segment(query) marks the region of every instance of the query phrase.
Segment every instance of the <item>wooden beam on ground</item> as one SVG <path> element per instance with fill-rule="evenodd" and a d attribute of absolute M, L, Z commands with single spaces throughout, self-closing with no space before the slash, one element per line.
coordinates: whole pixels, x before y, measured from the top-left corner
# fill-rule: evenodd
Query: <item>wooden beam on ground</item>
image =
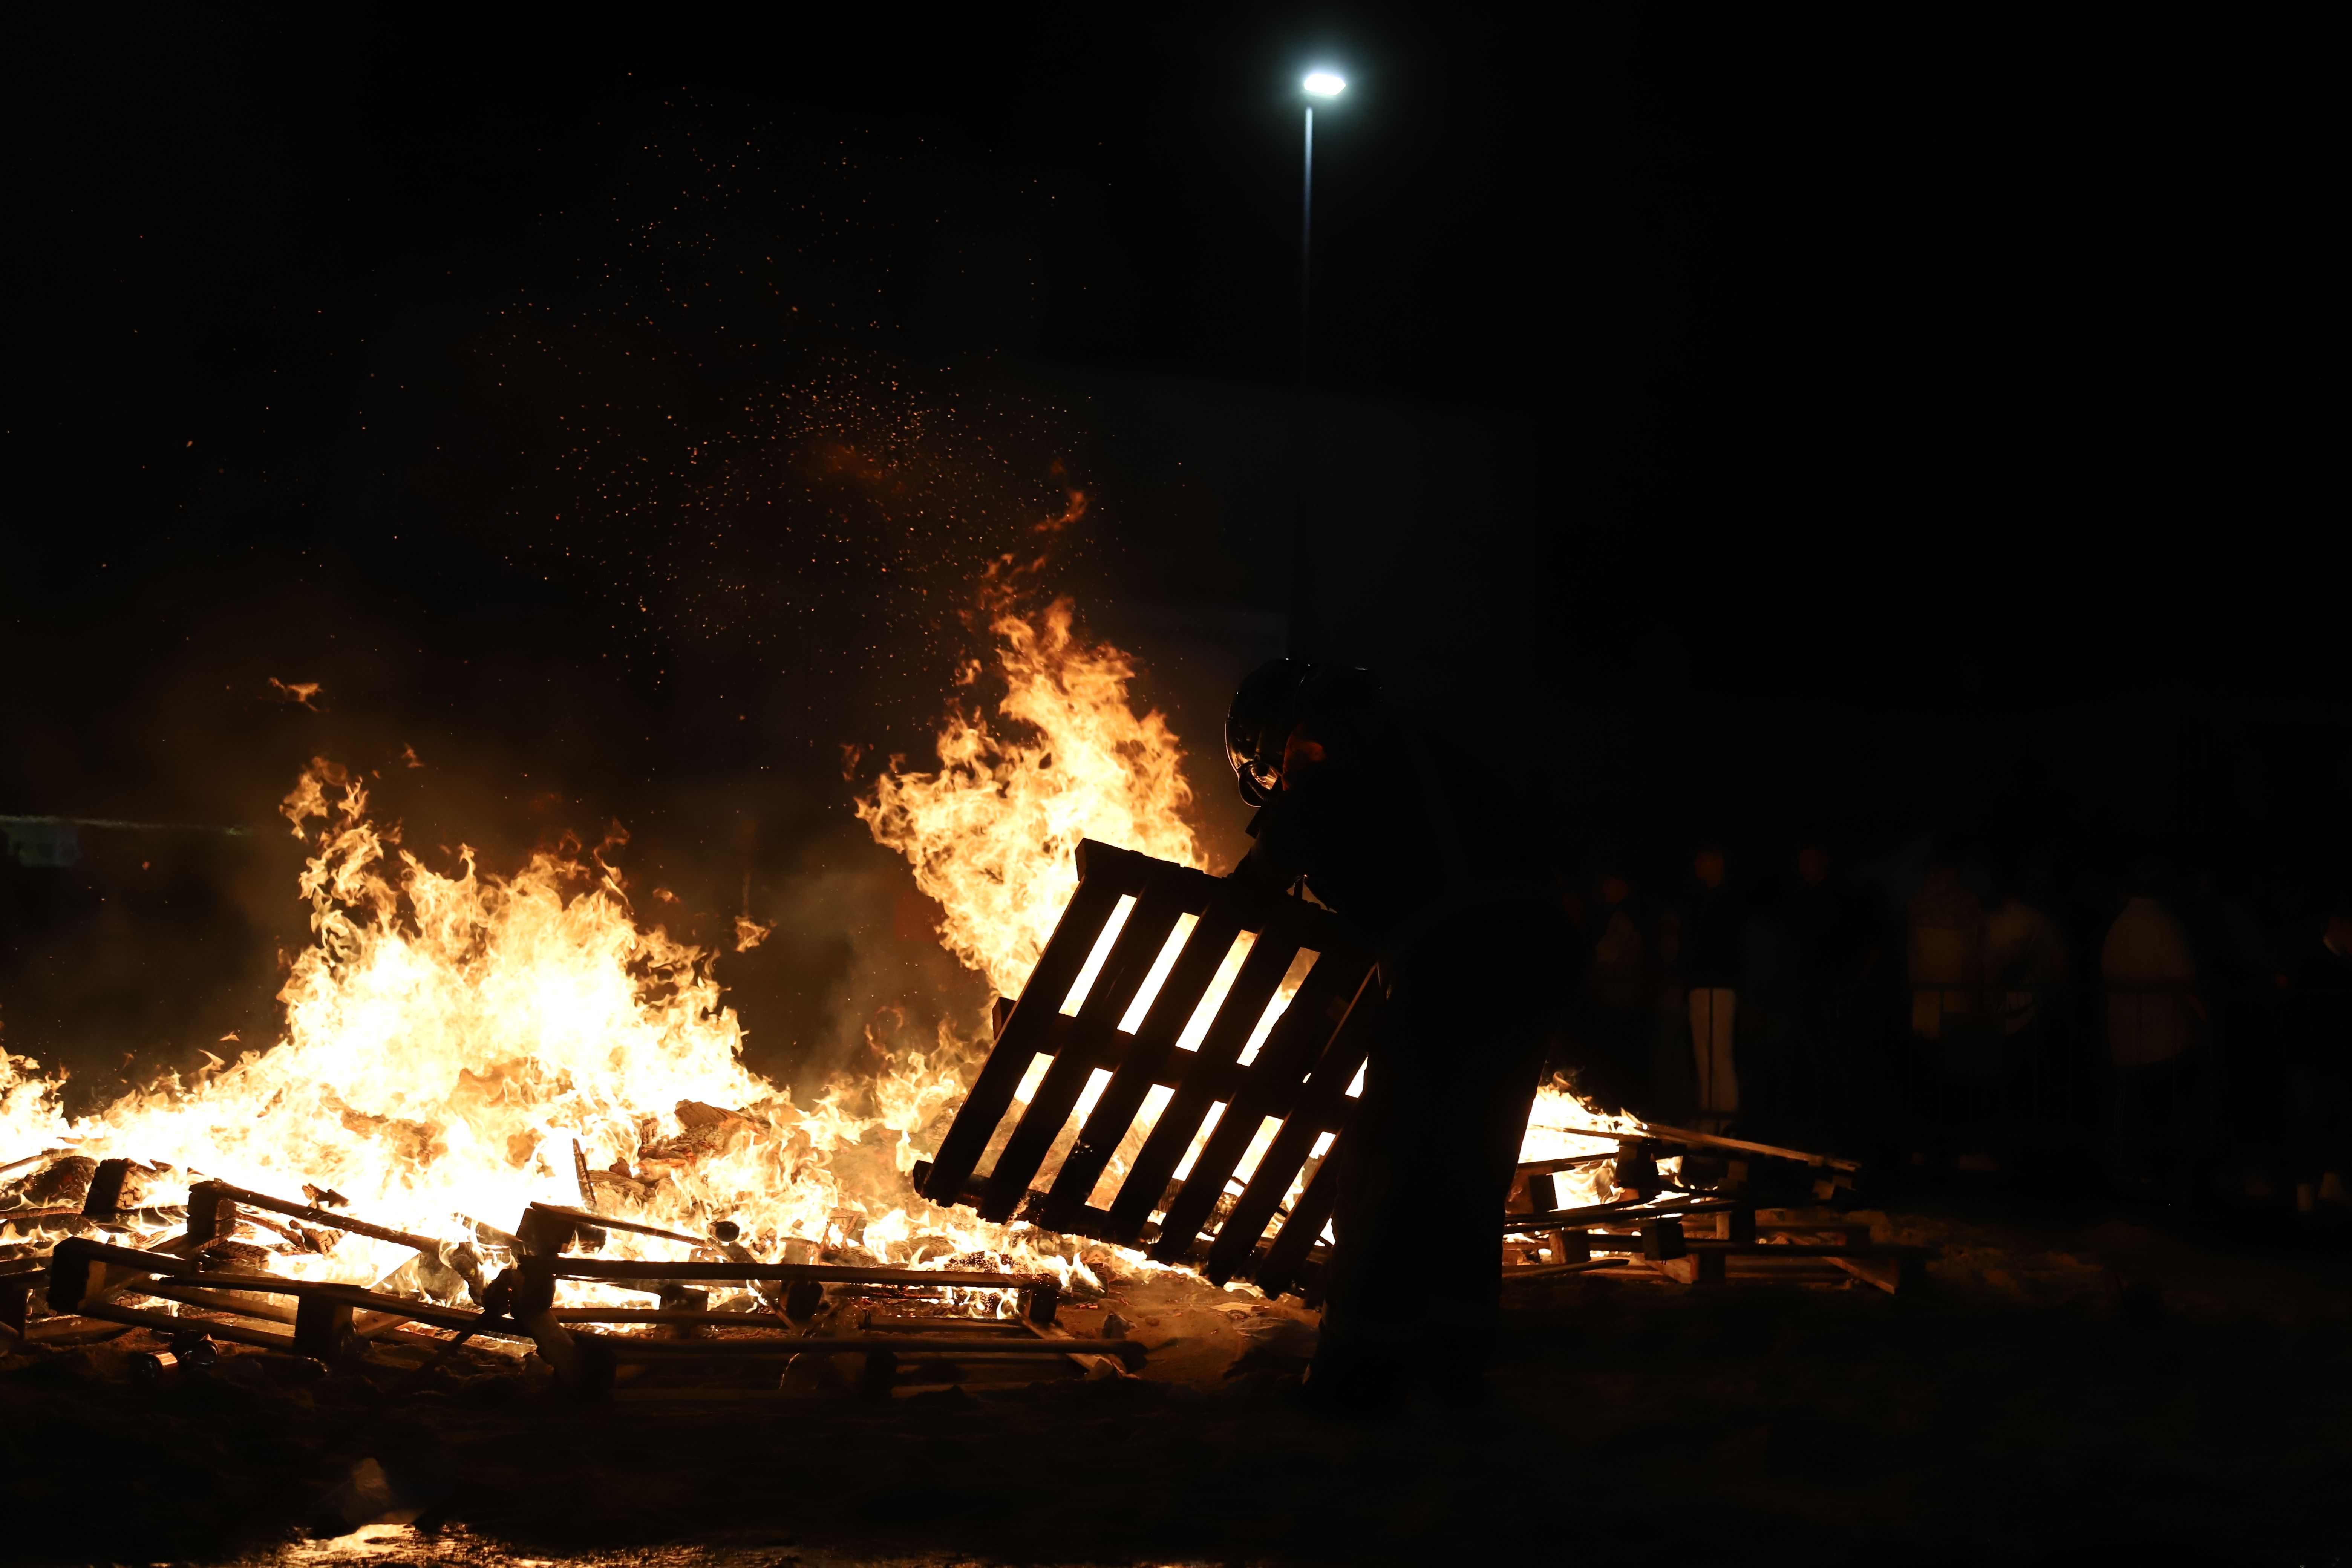
<path fill-rule="evenodd" d="M 1719 1212 L 1742 1206 L 1736 1200 L 1717 1198 L 1696 1198 L 1685 1201 L 1652 1203 L 1646 1200 L 1630 1199 L 1544 1214 L 1502 1215 L 1502 1234 L 1532 1234 L 1588 1222 L 1619 1224 L 1662 1216 L 1675 1217 Z"/>
<path fill-rule="evenodd" d="M 327 1229 L 337 1230 L 408 1247 L 421 1252 L 436 1253 L 441 1244 L 436 1239 L 379 1226 L 334 1211 L 272 1196 L 216 1181 L 206 1181 L 191 1187 L 189 1205 L 190 1235 L 209 1240 L 218 1234 L 216 1215 L 220 1203 L 241 1205 L 303 1220 Z"/>
<path fill-rule="evenodd" d="M 1623 1258 L 1577 1259 L 1553 1264 L 1503 1268 L 1501 1277 L 1505 1282 L 1533 1280 L 1627 1267 L 1631 1260 Z"/>
<path fill-rule="evenodd" d="M 1890 1294 L 1896 1294 L 1906 1288 L 1916 1286 L 1924 1282 L 1924 1258 L 1913 1253 L 1896 1255 L 1858 1256 L 1835 1252 L 1822 1253 L 1834 1266 L 1855 1278 Z"/>
<path fill-rule="evenodd" d="M 1130 1366 L 1142 1364 L 1147 1352 L 1133 1340 L 876 1335 L 837 1339 L 808 1338 L 666 1340 L 637 1336 L 583 1334 L 574 1339 L 606 1350 L 619 1364 L 650 1364 L 698 1360 L 786 1359 L 802 1354 L 894 1354 L 902 1357 L 939 1356 L 947 1359 L 1091 1355 L 1117 1357 Z"/>
<path fill-rule="evenodd" d="M 840 1265 L 603 1259 L 567 1255 L 532 1260 L 546 1265 L 553 1277 L 614 1282 L 665 1280 L 749 1281 L 761 1280 L 885 1284 L 908 1287 L 1031 1289 L 1059 1283 L 1053 1275 Z"/>
<path fill-rule="evenodd" d="M 133 1293 L 291 1326 L 296 1319 L 296 1309 L 247 1295 L 151 1280 Z"/>
<path fill-rule="evenodd" d="M 1092 1352 L 1070 1348 L 1081 1342 L 1066 1331 L 1050 1324 L 1038 1323 L 1025 1317 L 1016 1321 L 1024 1331 L 1050 1342 L 1059 1342 L 1063 1352 L 1077 1366 L 1091 1376 L 1117 1378 L 1132 1378 L 1138 1376 L 1119 1355 Z"/>
<path fill-rule="evenodd" d="M 629 1232 L 699 1247 L 713 1247 L 717 1245 L 711 1238 L 695 1237 L 662 1227 L 553 1204 L 533 1201 L 526 1210 L 553 1215 L 592 1228 Z"/>
<path fill-rule="evenodd" d="M 1861 1162 L 1698 1131 L 1651 1124 L 1645 1130 L 1647 1137 L 1693 1147 L 1715 1148 L 1797 1163 L 1811 1167 L 1853 1173 L 1861 1171 Z"/>
<path fill-rule="evenodd" d="M 231 1323 L 187 1319 L 152 1310 L 123 1307 L 110 1302 L 86 1302 L 79 1315 L 155 1330 L 168 1335 L 184 1334 L 197 1328 L 214 1339 L 291 1352 L 294 1345 L 292 1331 L 259 1327 L 249 1323 Z"/>
<path fill-rule="evenodd" d="M 75 1312 L 140 1279 L 159 1275 L 184 1275 L 195 1273 L 195 1264 L 173 1253 L 121 1247 L 75 1237 L 60 1242 L 50 1255 L 46 1292 L 53 1311 Z"/>
<path fill-rule="evenodd" d="M 1611 1149 L 1598 1152 L 1559 1157 L 1521 1163 L 1515 1168 L 1519 1175 L 1549 1174 L 1588 1164 L 1611 1163 L 1619 1157 L 1620 1150 L 1612 1145 Z M 1572 1136 L 1585 1136 L 1570 1130 Z M 1590 1136 L 1599 1137 L 1604 1134 L 1594 1133 Z"/>
<path fill-rule="evenodd" d="M 774 1330 L 790 1321 L 768 1311 L 727 1311 L 685 1309 L 628 1309 L 598 1306 L 575 1308 L 557 1307 L 551 1309 L 551 1317 L 560 1323 L 601 1323 L 717 1327 Z M 1000 1320 L 1009 1324 L 1014 1320 Z"/>

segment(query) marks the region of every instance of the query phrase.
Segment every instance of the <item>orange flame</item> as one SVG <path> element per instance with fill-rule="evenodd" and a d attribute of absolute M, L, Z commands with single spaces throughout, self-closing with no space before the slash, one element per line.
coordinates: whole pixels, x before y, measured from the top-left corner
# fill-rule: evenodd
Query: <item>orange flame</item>
<path fill-rule="evenodd" d="M 1137 715 L 1128 698 L 1134 668 L 1118 648 L 1083 642 L 1073 634 L 1071 604 L 1061 599 L 1034 622 L 1008 613 L 995 619 L 1001 668 L 1009 687 L 997 710 L 1025 734 L 999 734 L 983 711 L 952 708 L 938 742 L 941 766 L 935 773 L 887 772 L 856 809 L 878 841 L 908 856 L 921 890 L 945 908 L 940 939 L 959 958 L 987 977 L 1000 995 L 1018 995 L 1076 884 L 1075 849 L 1087 837 L 1199 868 L 1206 862 L 1184 815 L 1192 800 L 1177 740 L 1158 710 Z"/>
<path fill-rule="evenodd" d="M 809 1110 L 740 1062 L 741 1029 L 712 975 L 713 954 L 640 922 L 602 853 L 541 853 L 509 878 L 479 872 L 467 848 L 452 874 L 431 869 L 369 820 L 364 780 L 322 758 L 306 771 L 280 809 L 312 852 L 300 879 L 316 935 L 282 989 L 281 1042 L 74 1119 L 36 1062 L 0 1052 L 0 1158 L 51 1150 L 146 1162 L 144 1203 L 166 1203 L 199 1173 L 282 1194 L 332 1187 L 365 1216 L 498 1257 L 495 1235 L 534 1200 L 582 1205 L 696 1232 L 731 1218 L 759 1257 L 850 1237 L 881 1261 L 920 1264 L 989 1254 L 1083 1276 L 1075 1243 L 934 1207 L 908 1194 L 904 1174 L 965 1090 L 945 1053 L 904 1052 L 870 1082 L 832 1085 Z M 941 941 L 1005 995 L 1020 993 L 1076 884 L 1073 849 L 1087 837 L 1202 868 L 1180 744 L 1160 713 L 1134 711 L 1128 656 L 1076 636 L 1065 600 L 1032 619 L 1001 609 L 993 624 L 1006 693 L 995 710 L 950 709 L 935 773 L 887 772 L 857 810 L 877 839 L 907 855 L 919 887 L 944 910 Z M 1602 1116 L 1556 1088 L 1539 1099 L 1523 1159 L 1601 1150 L 1632 1121 Z M 380 1282 L 409 1263 L 406 1249 L 347 1235 L 325 1250 L 283 1251 L 271 1266 L 298 1277 Z M 1604 1165 L 1561 1175 L 1564 1202 L 1608 1197 Z M 1122 1027 L 1133 1027 L 1191 926 L 1181 925 Z M 1114 1185 L 1134 1144 L 1167 1099 L 1158 1090 L 1103 1180 Z M 669 1245 L 614 1232 L 619 1256 L 661 1255 Z M 1239 965 L 1237 947 L 1195 1020 L 1203 1024 Z M 738 952 L 768 934 L 745 916 L 733 932 Z M 1261 1129 L 1242 1165 L 1246 1179 L 1271 1128 Z M 1256 1026 L 1262 1040 L 1299 975 Z M 596 1300 L 600 1288 L 567 1284 L 567 1300 Z M 1100 1073 L 1072 1117 L 1081 1120 L 1102 1088 Z"/>
<path fill-rule="evenodd" d="M 795 1237 L 817 1244 L 860 1228 L 866 1250 L 898 1263 L 993 1253 L 1072 1272 L 1072 1260 L 1031 1239 L 919 1204 L 919 1218 L 902 1209 L 914 1135 L 962 1097 L 961 1080 L 910 1052 L 869 1085 L 836 1086 L 807 1110 L 740 1061 L 740 1027 L 711 975 L 711 954 L 635 921 L 617 879 L 599 858 L 540 853 L 510 879 L 480 874 L 468 849 L 452 876 L 398 851 L 369 819 L 363 782 L 324 763 L 306 773 L 283 810 L 314 850 L 300 879 L 316 933 L 280 994 L 286 1019 L 281 1043 L 76 1119 L 64 1114 L 57 1084 L 25 1058 L 0 1058 L 0 1148 L 145 1161 L 146 1202 L 167 1202 L 199 1173 L 282 1194 L 331 1187 L 366 1216 L 498 1258 L 483 1226 L 509 1227 L 531 1200 L 574 1204 L 698 1231 L 731 1217 L 748 1244 L 772 1258 Z M 326 1253 L 296 1250 L 273 1264 L 294 1276 L 377 1282 L 409 1261 L 407 1249 L 347 1234 Z M 614 1232 L 616 1253 L 646 1255 L 643 1240 Z"/>

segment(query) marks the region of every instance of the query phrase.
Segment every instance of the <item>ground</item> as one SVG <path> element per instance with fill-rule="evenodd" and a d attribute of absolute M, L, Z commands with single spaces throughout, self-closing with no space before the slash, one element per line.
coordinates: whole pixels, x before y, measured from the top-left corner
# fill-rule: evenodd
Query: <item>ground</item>
<path fill-rule="evenodd" d="M 2335 1242 L 2148 1220 L 1962 1220 L 1901 1211 L 1879 1231 L 1946 1247 L 1916 1293 L 1759 1284 L 1694 1289 L 1586 1278 L 1513 1287 L 1488 1402 L 1470 1411 L 1416 1403 L 1386 1421 L 1339 1422 L 1298 1407 L 1281 1375 L 1297 1331 L 1191 1280 L 1128 1280 L 1068 1321 L 1082 1331 L 1115 1310 L 1153 1347 L 1146 1377 L 975 1392 L 947 1386 L 877 1402 L 745 1388 L 709 1397 L 629 1387 L 596 1405 L 497 1378 L 380 1403 L 373 1384 L 347 1372 L 302 1385 L 251 1375 L 146 1389 L 121 1377 L 127 1341 L 9 1360 L 0 1376 L 0 1454 L 8 1481 L 0 1552 L 19 1562 L 677 1563 L 1470 1563 L 1736 1554 L 1744 1562 L 2332 1561 L 2352 1551 L 2352 1516 L 2342 1486 L 2352 1393 L 2352 1264 Z M 429 1504 L 424 1529 L 382 1525 L 332 1542 L 299 1539 L 321 1512 L 352 1511 L 354 1466 L 366 1484 Z"/>

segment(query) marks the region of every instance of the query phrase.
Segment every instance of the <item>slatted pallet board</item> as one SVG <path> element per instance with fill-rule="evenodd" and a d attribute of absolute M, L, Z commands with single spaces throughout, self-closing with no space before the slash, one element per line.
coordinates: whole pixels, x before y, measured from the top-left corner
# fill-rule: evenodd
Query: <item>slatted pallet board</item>
<path fill-rule="evenodd" d="M 919 1184 L 933 1203 L 970 1205 L 990 1220 L 1028 1219 L 1042 1228 L 1145 1247 L 1158 1262 L 1193 1265 L 1213 1283 L 1249 1278 L 1270 1295 L 1298 1288 L 1313 1273 L 1315 1246 L 1338 1198 L 1331 1155 L 1354 1101 L 1347 1093 L 1365 1058 L 1377 997 L 1370 953 L 1348 942 L 1331 912 L 1294 898 L 1267 894 L 1172 863 L 1087 839 L 1076 850 L 1079 884 L 1021 995 L 1002 1016 L 993 1049 Z M 1112 1158 L 1160 1085 L 1171 1092 L 1105 1207 L 1090 1202 Z M 1255 938 L 1194 1050 L 1178 1046 L 1237 938 Z M 1316 955 L 1295 996 L 1251 1059 L 1241 1059 L 1251 1037 L 1302 951 Z M 1048 1185 L 1032 1188 L 1097 1069 L 1110 1075 Z M 1132 1032 L 1121 1026 L 1184 915 L 1196 921 Z M 978 1174 L 1038 1056 L 1052 1058 L 988 1172 Z M 1267 1118 L 1280 1125 L 1240 1194 L 1221 1205 L 1250 1144 Z M 1129 899 L 1124 920 L 1074 1014 L 1063 1011 L 1108 927 Z M 1336 1139 L 1286 1216 L 1281 1205 L 1325 1131 Z M 1175 1173 L 1218 1104 L 1226 1107 L 1183 1179 Z"/>
<path fill-rule="evenodd" d="M 1506 1281 L 1613 1268 L 1617 1261 L 1601 1255 L 1620 1255 L 1630 1267 L 1609 1275 L 1613 1279 L 1667 1279 L 1683 1284 L 1720 1284 L 1729 1280 L 1859 1280 L 1892 1294 L 1920 1285 L 1934 1248 L 1872 1241 L 1867 1223 L 1769 1210 L 1764 1218 L 1754 1205 L 1736 1200 L 1702 1198 L 1638 1205 L 1601 1205 L 1548 1216 L 1516 1214 L 1505 1215 L 1502 1274 Z"/>

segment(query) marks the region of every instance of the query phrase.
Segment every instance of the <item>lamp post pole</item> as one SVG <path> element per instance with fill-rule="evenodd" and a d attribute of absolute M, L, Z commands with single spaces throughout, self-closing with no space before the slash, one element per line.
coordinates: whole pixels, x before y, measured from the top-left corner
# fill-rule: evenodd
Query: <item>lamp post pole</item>
<path fill-rule="evenodd" d="M 1328 69 L 1311 72 L 1301 85 L 1305 94 L 1298 305 L 1298 349 L 1294 415 L 1294 498 L 1288 582 L 1286 652 L 1294 658 L 1312 658 L 1316 650 L 1312 595 L 1315 543 L 1308 456 L 1309 393 L 1311 366 L 1311 249 L 1315 99 L 1333 100 L 1346 88 L 1344 79 Z"/>
<path fill-rule="evenodd" d="M 1304 121 L 1299 295 L 1299 336 L 1298 383 L 1302 396 L 1307 384 L 1309 365 L 1309 315 L 1311 300 L 1311 244 L 1314 131 L 1314 104 L 1310 101 L 1304 106 Z"/>

